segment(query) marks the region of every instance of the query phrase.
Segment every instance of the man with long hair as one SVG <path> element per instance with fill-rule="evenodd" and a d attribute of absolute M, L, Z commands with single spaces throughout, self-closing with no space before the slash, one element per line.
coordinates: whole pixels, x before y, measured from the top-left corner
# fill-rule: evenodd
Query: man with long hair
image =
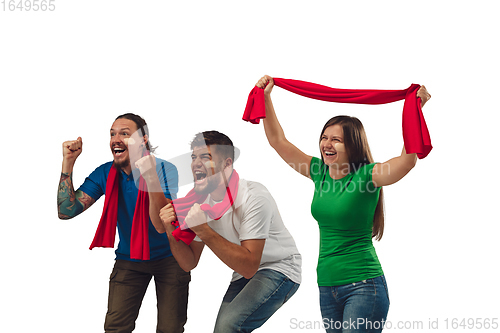
<path fill-rule="evenodd" d="M 141 304 L 150 280 L 154 277 L 156 288 L 158 315 L 157 332 L 179 333 L 184 331 L 183 327 L 187 319 L 187 303 L 190 274 L 181 269 L 172 254 L 167 236 L 157 233 L 150 220 L 147 190 L 135 164 L 138 159 L 152 151 L 146 122 L 138 115 L 127 113 L 116 118 L 110 130 L 110 144 L 113 160 L 103 164 L 88 176 L 78 190 L 74 190 L 72 179 L 73 168 L 76 160 L 82 151 L 82 139 L 64 142 L 62 170 L 58 194 L 58 213 L 60 219 L 70 219 L 85 211 L 104 194 L 106 198 L 102 217 L 91 247 L 113 247 L 115 232 L 118 228 L 120 241 L 116 250 L 116 261 L 110 277 L 108 307 L 104 326 L 106 332 L 131 332 L 134 328 Z M 159 190 L 166 202 L 175 199 L 178 187 L 178 178 L 177 169 L 170 163 L 151 156 L 155 161 L 156 168 L 154 171 L 159 181 Z"/>

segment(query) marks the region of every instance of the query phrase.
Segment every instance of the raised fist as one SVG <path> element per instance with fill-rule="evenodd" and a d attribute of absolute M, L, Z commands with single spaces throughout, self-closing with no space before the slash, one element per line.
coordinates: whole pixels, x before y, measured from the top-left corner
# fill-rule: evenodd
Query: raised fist
<path fill-rule="evenodd" d="M 62 144 L 63 152 L 63 159 L 64 159 L 69 162 L 74 162 L 81 153 L 82 151 L 82 138 L 78 136 L 77 140 L 67 141 L 66 141 Z"/>
<path fill-rule="evenodd" d="M 156 169 L 156 158 L 152 155 L 148 155 L 141 158 L 137 161 L 135 163 L 136 168 L 139 169 L 139 170 L 141 174 L 146 180 L 151 178 L 157 176 Z"/>
<path fill-rule="evenodd" d="M 264 89 L 264 94 L 266 95 L 270 95 L 272 90 L 274 86 L 274 82 L 273 78 L 267 75 L 264 75 L 256 84 L 257 87 L 263 89 Z"/>

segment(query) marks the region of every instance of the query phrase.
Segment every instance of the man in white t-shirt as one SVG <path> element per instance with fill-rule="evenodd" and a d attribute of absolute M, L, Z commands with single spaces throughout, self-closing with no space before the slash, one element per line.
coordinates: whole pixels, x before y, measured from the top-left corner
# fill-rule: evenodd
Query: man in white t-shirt
<path fill-rule="evenodd" d="M 198 204 L 193 204 L 184 220 L 187 225 L 197 236 L 189 246 L 182 241 L 176 241 L 172 234 L 174 227 L 170 224 L 178 219 L 172 204 L 165 205 L 156 215 L 161 221 L 151 219 L 159 232 L 167 232 L 172 252 L 179 264 L 184 270 L 189 271 L 197 265 L 205 244 L 229 267 L 234 270 L 232 280 L 219 310 L 214 332 L 250 332 L 259 327 L 296 292 L 301 281 L 301 257 L 291 235 L 284 225 L 273 197 L 264 186 L 259 183 L 240 179 L 238 183 L 237 195 L 232 205 L 219 220 L 211 220 Z M 227 184 L 233 175 L 234 147 L 231 140 L 225 135 L 216 131 L 198 133 L 191 144 L 192 152 L 191 170 L 195 181 L 194 190 L 197 194 L 208 195 L 204 202 L 212 206 L 223 200 L 227 190 Z M 150 194 L 154 206 L 161 207 L 159 202 Z"/>

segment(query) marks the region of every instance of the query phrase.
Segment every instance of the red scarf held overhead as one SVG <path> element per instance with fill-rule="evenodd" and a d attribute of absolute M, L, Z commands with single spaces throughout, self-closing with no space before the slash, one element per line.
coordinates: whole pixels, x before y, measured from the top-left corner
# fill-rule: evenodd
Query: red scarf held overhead
<path fill-rule="evenodd" d="M 177 241 L 181 240 L 188 245 L 191 243 L 196 236 L 196 234 L 188 228 L 185 222 L 185 218 L 192 206 L 196 203 L 201 203 L 205 201 L 208 195 L 197 194 L 193 188 L 184 198 L 180 198 L 172 201 L 175 211 L 177 217 L 177 221 L 172 222 L 172 225 L 180 227 L 174 230 L 172 234 Z M 212 206 L 204 204 L 199 207 L 212 219 L 219 220 L 233 204 L 238 192 L 239 174 L 234 170 L 233 170 L 223 201 Z"/>
<path fill-rule="evenodd" d="M 94 238 L 90 248 L 99 247 L 114 247 L 114 243 L 117 224 L 119 181 L 118 171 L 114 165 L 112 165 L 107 179 L 103 212 Z M 148 233 L 149 221 L 149 197 L 145 180 L 141 176 L 139 182 L 139 190 L 134 213 L 131 232 L 130 249 L 130 259 L 150 260 L 150 253 Z"/>
<path fill-rule="evenodd" d="M 430 137 L 422 111 L 421 106 L 421 100 L 416 95 L 420 85 L 416 84 L 412 84 L 409 88 L 402 90 L 370 90 L 348 89 L 339 89 L 308 82 L 288 79 L 274 78 L 275 85 L 292 92 L 309 98 L 332 102 L 366 104 L 383 104 L 405 99 L 402 122 L 404 143 L 407 153 L 417 153 L 418 158 L 422 159 L 428 155 L 432 148 Z M 256 124 L 262 119 L 266 117 L 264 94 L 264 90 L 255 86 L 250 93 L 244 113 L 243 120 Z"/>

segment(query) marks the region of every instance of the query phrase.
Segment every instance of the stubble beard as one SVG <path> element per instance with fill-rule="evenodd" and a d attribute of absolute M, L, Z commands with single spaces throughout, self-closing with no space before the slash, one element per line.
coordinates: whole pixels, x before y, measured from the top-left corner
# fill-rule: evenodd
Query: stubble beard
<path fill-rule="evenodd" d="M 206 195 L 210 194 L 218 188 L 220 181 L 220 175 L 221 174 L 217 173 L 215 175 L 208 177 L 207 176 L 207 181 L 206 185 L 202 187 L 196 184 L 195 183 L 194 190 L 197 194 Z"/>

